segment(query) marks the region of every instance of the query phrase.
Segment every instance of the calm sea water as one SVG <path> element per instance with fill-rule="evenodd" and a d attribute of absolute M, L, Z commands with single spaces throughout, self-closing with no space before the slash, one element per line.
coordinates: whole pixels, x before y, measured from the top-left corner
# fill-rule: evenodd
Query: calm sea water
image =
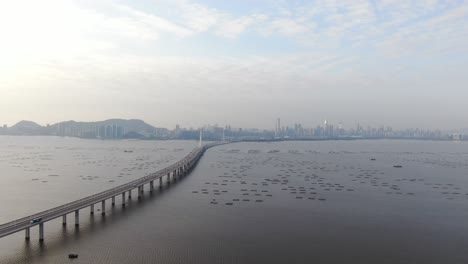
<path fill-rule="evenodd" d="M 468 263 L 468 144 L 457 142 L 405 141 L 369 141 L 284 142 L 274 143 L 237 143 L 216 147 L 207 151 L 195 170 L 188 176 L 151 194 L 147 191 L 140 202 L 135 198 L 123 210 L 118 196 L 116 207 L 107 206 L 107 216 L 89 215 L 87 208 L 81 212 L 81 225 L 78 230 L 71 224 L 62 228 L 61 219 L 45 223 L 45 243 L 37 242 L 37 230 L 33 230 L 31 241 L 25 243 L 23 232 L 0 239 L 0 263 L 309 263 Z M 192 141 L 103 141 L 48 137 L 0 137 L 0 221 L 4 222 L 83 197 L 142 176 L 177 161 L 197 145 Z M 68 260 L 68 253 L 80 254 L 78 259 Z"/>

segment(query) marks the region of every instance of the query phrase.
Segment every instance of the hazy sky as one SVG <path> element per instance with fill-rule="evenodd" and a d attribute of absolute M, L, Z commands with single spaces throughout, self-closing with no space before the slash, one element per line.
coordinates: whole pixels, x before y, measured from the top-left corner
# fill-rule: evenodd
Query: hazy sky
<path fill-rule="evenodd" d="M 142 119 L 156 126 L 171 127 L 180 124 L 185 127 L 214 123 L 243 127 L 273 128 L 277 116 L 285 125 L 300 122 L 306 126 L 316 126 L 326 118 L 333 123 L 343 122 L 345 128 L 356 124 L 391 125 L 395 127 L 454 128 L 468 127 L 468 2 L 457 0 L 381 0 L 288 1 L 244 0 L 220 1 L 136 0 L 119 1 L 99 0 L 72 1 L 66 0 L 0 1 L 0 123 L 13 124 L 22 119 L 32 120 L 43 124 L 66 120 L 90 121 L 117 117 Z"/>

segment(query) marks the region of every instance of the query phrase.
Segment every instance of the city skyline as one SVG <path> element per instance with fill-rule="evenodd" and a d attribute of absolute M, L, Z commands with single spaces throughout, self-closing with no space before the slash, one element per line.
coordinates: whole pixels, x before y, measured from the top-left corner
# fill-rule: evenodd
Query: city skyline
<path fill-rule="evenodd" d="M 468 123 L 464 128 L 463 126 L 457 127 L 433 127 L 435 128 L 413 126 L 403 127 L 393 126 L 383 122 L 375 125 L 365 122 L 347 123 L 340 121 L 324 118 L 311 123 L 305 123 L 304 121 L 296 120 L 297 121 L 285 120 L 278 117 L 271 121 L 272 125 L 264 127 L 258 126 L 242 126 L 236 123 L 234 127 L 238 128 L 251 129 L 268 130 L 276 132 L 281 128 L 292 127 L 297 124 L 303 125 L 309 127 L 314 127 L 326 123 L 332 123 L 337 126 L 347 129 L 357 127 L 355 126 L 368 127 L 389 127 L 399 129 L 416 129 L 449 131 L 458 130 L 468 130 Z M 33 120 L 27 119 L 18 120 L 12 123 L 4 123 L 0 122 L 1 127 L 11 127 L 23 121 L 35 123 L 42 126 L 49 126 L 52 124 L 57 124 L 65 122 L 100 122 L 103 120 L 121 119 L 126 120 L 142 120 L 152 126 L 160 128 L 171 129 L 183 128 L 197 129 L 209 126 L 215 126 L 224 127 L 229 126 L 230 128 L 232 124 L 225 122 L 200 122 L 201 125 L 197 126 L 186 125 L 176 121 L 174 122 L 175 126 L 164 126 L 159 123 L 154 124 L 141 118 L 107 118 L 100 120 L 73 120 L 75 119 L 60 120 L 56 122 L 51 122 L 43 123 Z"/>
<path fill-rule="evenodd" d="M 461 129 L 456 130 L 426 129 L 414 127 L 399 129 L 384 125 L 375 127 L 362 125 L 358 123 L 353 126 L 345 127 L 341 122 L 333 123 L 326 119 L 320 124 L 313 126 L 308 126 L 301 123 L 285 124 L 281 125 L 281 118 L 276 118 L 274 127 L 269 129 L 239 127 L 230 125 L 206 124 L 200 127 L 185 127 L 178 124 L 174 128 L 156 127 L 138 119 L 112 119 L 95 122 L 86 122 L 66 121 L 43 126 L 31 121 L 21 121 L 11 127 L 4 125 L 0 128 L 0 135 L 42 135 L 76 137 L 94 139 L 198 139 L 204 130 L 203 137 L 209 140 L 230 140 L 257 139 L 261 140 L 268 139 L 296 139 L 300 140 L 319 139 L 387 138 L 392 139 L 420 139 L 443 140 L 464 140 L 468 139 L 465 135 L 468 131 Z"/>
<path fill-rule="evenodd" d="M 116 116 L 124 118 L 142 118 L 153 124 L 168 127 L 181 123 L 194 127 L 209 123 L 230 123 L 245 127 L 272 127 L 271 121 L 280 116 L 285 120 L 312 124 L 325 118 L 346 124 L 364 122 L 373 126 L 385 124 L 394 127 L 454 128 L 465 127 L 468 77 L 465 73 L 468 59 L 468 3 L 464 1 L 368 1 L 364 0 L 348 1 L 233 1 L 145 0 L 136 2 L 127 0 L 97 2 L 85 0 L 58 0 L 30 1 L 2 1 L 0 5 L 0 30 L 2 34 L 0 44 L 0 123 L 11 124 L 26 117 L 44 124 L 72 118 L 80 120 L 100 120 Z"/>

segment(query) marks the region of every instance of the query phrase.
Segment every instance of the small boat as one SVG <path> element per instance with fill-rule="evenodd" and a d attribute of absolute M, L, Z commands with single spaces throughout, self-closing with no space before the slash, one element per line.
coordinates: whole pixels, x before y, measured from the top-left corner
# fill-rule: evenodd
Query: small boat
<path fill-rule="evenodd" d="M 398 168 L 402 168 L 402 165 L 395 165 L 392 167 Z"/>
<path fill-rule="evenodd" d="M 78 254 L 70 254 L 67 256 L 71 259 L 73 259 L 78 258 Z"/>
<path fill-rule="evenodd" d="M 371 158 L 371 161 L 375 161 L 376 159 L 375 158 Z"/>

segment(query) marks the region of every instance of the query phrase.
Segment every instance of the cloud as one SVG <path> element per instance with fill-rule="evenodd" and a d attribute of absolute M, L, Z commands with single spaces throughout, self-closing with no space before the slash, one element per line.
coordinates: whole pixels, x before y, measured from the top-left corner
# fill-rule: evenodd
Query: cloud
<path fill-rule="evenodd" d="M 245 16 L 238 18 L 231 19 L 227 18 L 217 27 L 216 34 L 223 37 L 231 39 L 237 38 L 240 35 L 245 31 L 246 31 L 249 26 L 255 26 L 269 18 L 265 15 L 252 15 L 250 16 Z"/>
<path fill-rule="evenodd" d="M 191 35 L 195 33 L 193 29 L 185 28 L 187 27 L 180 26 L 173 22 L 161 17 L 143 12 L 127 6 L 121 5 L 117 5 L 116 7 L 123 12 L 124 16 L 119 18 L 115 18 L 111 21 L 111 25 L 114 19 L 115 20 L 119 21 L 119 19 L 123 22 L 118 24 L 139 24 L 134 28 L 149 29 L 147 30 L 153 32 L 156 34 L 159 32 L 170 33 L 177 37 L 186 37 Z M 196 26 L 194 29 L 197 30 Z M 125 28 L 122 29 L 125 31 Z"/>
<path fill-rule="evenodd" d="M 205 32 L 218 23 L 219 18 L 221 14 L 215 9 L 209 8 L 203 5 L 195 3 L 185 2 L 181 2 L 177 7 L 184 24 L 191 29 L 197 32 Z"/>
<path fill-rule="evenodd" d="M 276 19 L 271 22 L 271 26 L 273 30 L 285 35 L 294 35 L 298 34 L 303 33 L 309 30 L 307 26 L 297 22 L 292 19 L 282 18 L 280 19 Z"/>
<path fill-rule="evenodd" d="M 458 54 L 464 50 L 467 51 L 468 41 L 468 28 L 465 26 L 468 21 L 468 4 L 454 7 L 450 6 L 444 7 L 444 12 L 439 12 L 423 19 L 417 19 L 413 22 L 408 22 L 403 26 L 398 26 L 397 28 L 389 27 L 386 31 L 391 31 L 378 42 L 376 46 L 384 55 L 392 57 L 427 56 L 447 55 L 447 53 Z"/>

